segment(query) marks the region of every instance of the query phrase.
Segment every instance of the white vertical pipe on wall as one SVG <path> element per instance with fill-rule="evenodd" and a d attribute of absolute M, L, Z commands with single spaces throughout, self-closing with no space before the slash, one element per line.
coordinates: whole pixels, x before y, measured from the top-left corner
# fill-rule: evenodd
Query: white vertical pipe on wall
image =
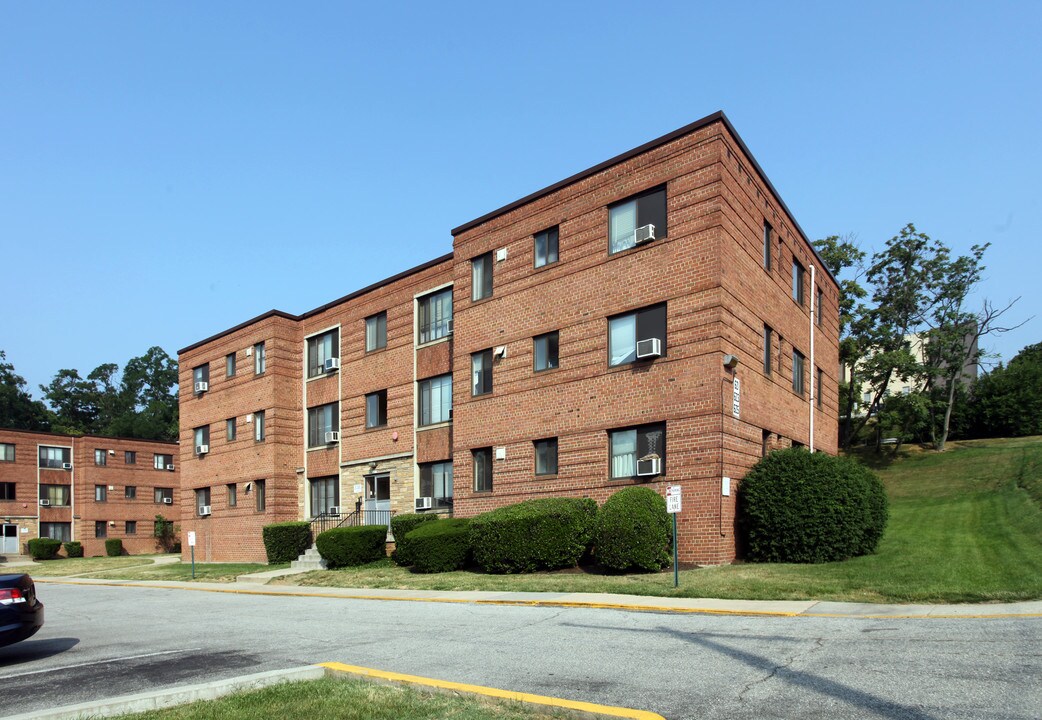
<path fill-rule="evenodd" d="M 809 406 L 809 451 L 813 454 L 815 446 L 815 410 L 816 394 L 821 389 L 816 387 L 815 336 L 816 312 L 820 312 L 820 308 L 816 308 L 815 304 L 817 299 L 815 266 L 811 264 L 810 269 L 810 366 L 808 370 L 810 381 Z"/>

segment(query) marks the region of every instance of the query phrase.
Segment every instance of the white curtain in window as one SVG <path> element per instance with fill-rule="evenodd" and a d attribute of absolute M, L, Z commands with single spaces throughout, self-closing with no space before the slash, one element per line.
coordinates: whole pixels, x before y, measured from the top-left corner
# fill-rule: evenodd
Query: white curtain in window
<path fill-rule="evenodd" d="M 637 205 L 634 200 L 614 207 L 610 211 L 610 252 L 615 253 L 635 246 L 635 234 L 637 219 Z"/>
<path fill-rule="evenodd" d="M 611 478 L 618 478 L 632 477 L 636 475 L 637 445 L 637 434 L 635 430 L 613 432 L 611 436 Z"/>
<path fill-rule="evenodd" d="M 636 316 L 631 314 L 610 320 L 609 327 L 609 343 L 610 365 L 616 365 L 632 361 L 636 358 Z"/>

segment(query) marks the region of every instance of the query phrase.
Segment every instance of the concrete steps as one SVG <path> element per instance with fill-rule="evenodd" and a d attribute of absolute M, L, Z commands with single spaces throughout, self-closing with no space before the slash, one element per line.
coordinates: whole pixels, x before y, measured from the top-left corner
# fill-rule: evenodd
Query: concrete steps
<path fill-rule="evenodd" d="M 321 556 L 316 547 L 314 545 L 309 548 L 295 560 L 291 562 L 291 569 L 300 571 L 321 570 L 327 569 L 326 562 Z"/>

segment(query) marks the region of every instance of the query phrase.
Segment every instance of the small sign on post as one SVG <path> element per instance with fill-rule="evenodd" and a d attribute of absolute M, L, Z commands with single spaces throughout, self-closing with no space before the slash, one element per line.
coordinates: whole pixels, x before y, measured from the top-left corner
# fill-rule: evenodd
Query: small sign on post
<path fill-rule="evenodd" d="M 195 577 L 194 549 L 196 545 L 196 533 L 193 531 L 189 531 L 187 534 L 188 543 L 190 547 L 191 557 L 192 578 L 194 579 Z"/>
<path fill-rule="evenodd" d="M 673 554 L 674 576 L 674 588 L 678 587 L 679 583 L 678 566 L 677 529 L 677 514 L 681 512 L 682 508 L 682 487 L 677 485 L 667 486 L 666 492 L 667 512 L 672 516 L 673 536 Z"/>

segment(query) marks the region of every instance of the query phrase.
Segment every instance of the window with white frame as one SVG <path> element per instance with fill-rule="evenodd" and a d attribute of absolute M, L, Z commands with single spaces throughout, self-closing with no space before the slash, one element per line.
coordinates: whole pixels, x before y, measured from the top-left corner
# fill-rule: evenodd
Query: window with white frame
<path fill-rule="evenodd" d="M 610 459 L 610 479 L 634 478 L 640 475 L 660 475 L 665 473 L 666 451 L 666 423 L 657 423 L 609 431 Z"/>
<path fill-rule="evenodd" d="M 308 408 L 308 448 L 323 446 L 327 444 L 326 435 L 327 433 L 339 430 L 339 402 Z"/>
<path fill-rule="evenodd" d="M 339 346 L 339 329 L 334 329 L 307 339 L 308 378 L 324 375 L 326 371 L 325 366 L 327 360 L 334 358 L 339 358 L 340 353 Z"/>
<path fill-rule="evenodd" d="M 453 307 L 452 302 L 452 288 L 446 288 L 418 299 L 418 344 L 423 344 L 437 340 L 452 334 Z"/>
<path fill-rule="evenodd" d="M 452 419 L 452 374 L 447 374 L 419 381 L 419 411 L 418 426 L 426 426 L 446 422 Z"/>
<path fill-rule="evenodd" d="M 324 513 L 329 513 L 331 508 L 339 508 L 340 504 L 339 479 L 336 475 L 327 477 L 311 478 L 310 483 L 311 517 L 315 518 Z"/>
<path fill-rule="evenodd" d="M 66 506 L 70 505 L 70 487 L 66 485 L 40 484 L 40 500 L 46 500 L 50 506 Z"/>
<path fill-rule="evenodd" d="M 71 452 L 70 448 L 46 446 L 39 446 L 39 467 L 43 468 L 62 469 L 64 465 L 70 463 L 71 459 Z"/>
<path fill-rule="evenodd" d="M 432 508 L 451 508 L 453 503 L 453 466 L 451 462 L 437 462 L 420 464 L 420 481 L 419 496 L 424 497 L 432 497 Z"/>

